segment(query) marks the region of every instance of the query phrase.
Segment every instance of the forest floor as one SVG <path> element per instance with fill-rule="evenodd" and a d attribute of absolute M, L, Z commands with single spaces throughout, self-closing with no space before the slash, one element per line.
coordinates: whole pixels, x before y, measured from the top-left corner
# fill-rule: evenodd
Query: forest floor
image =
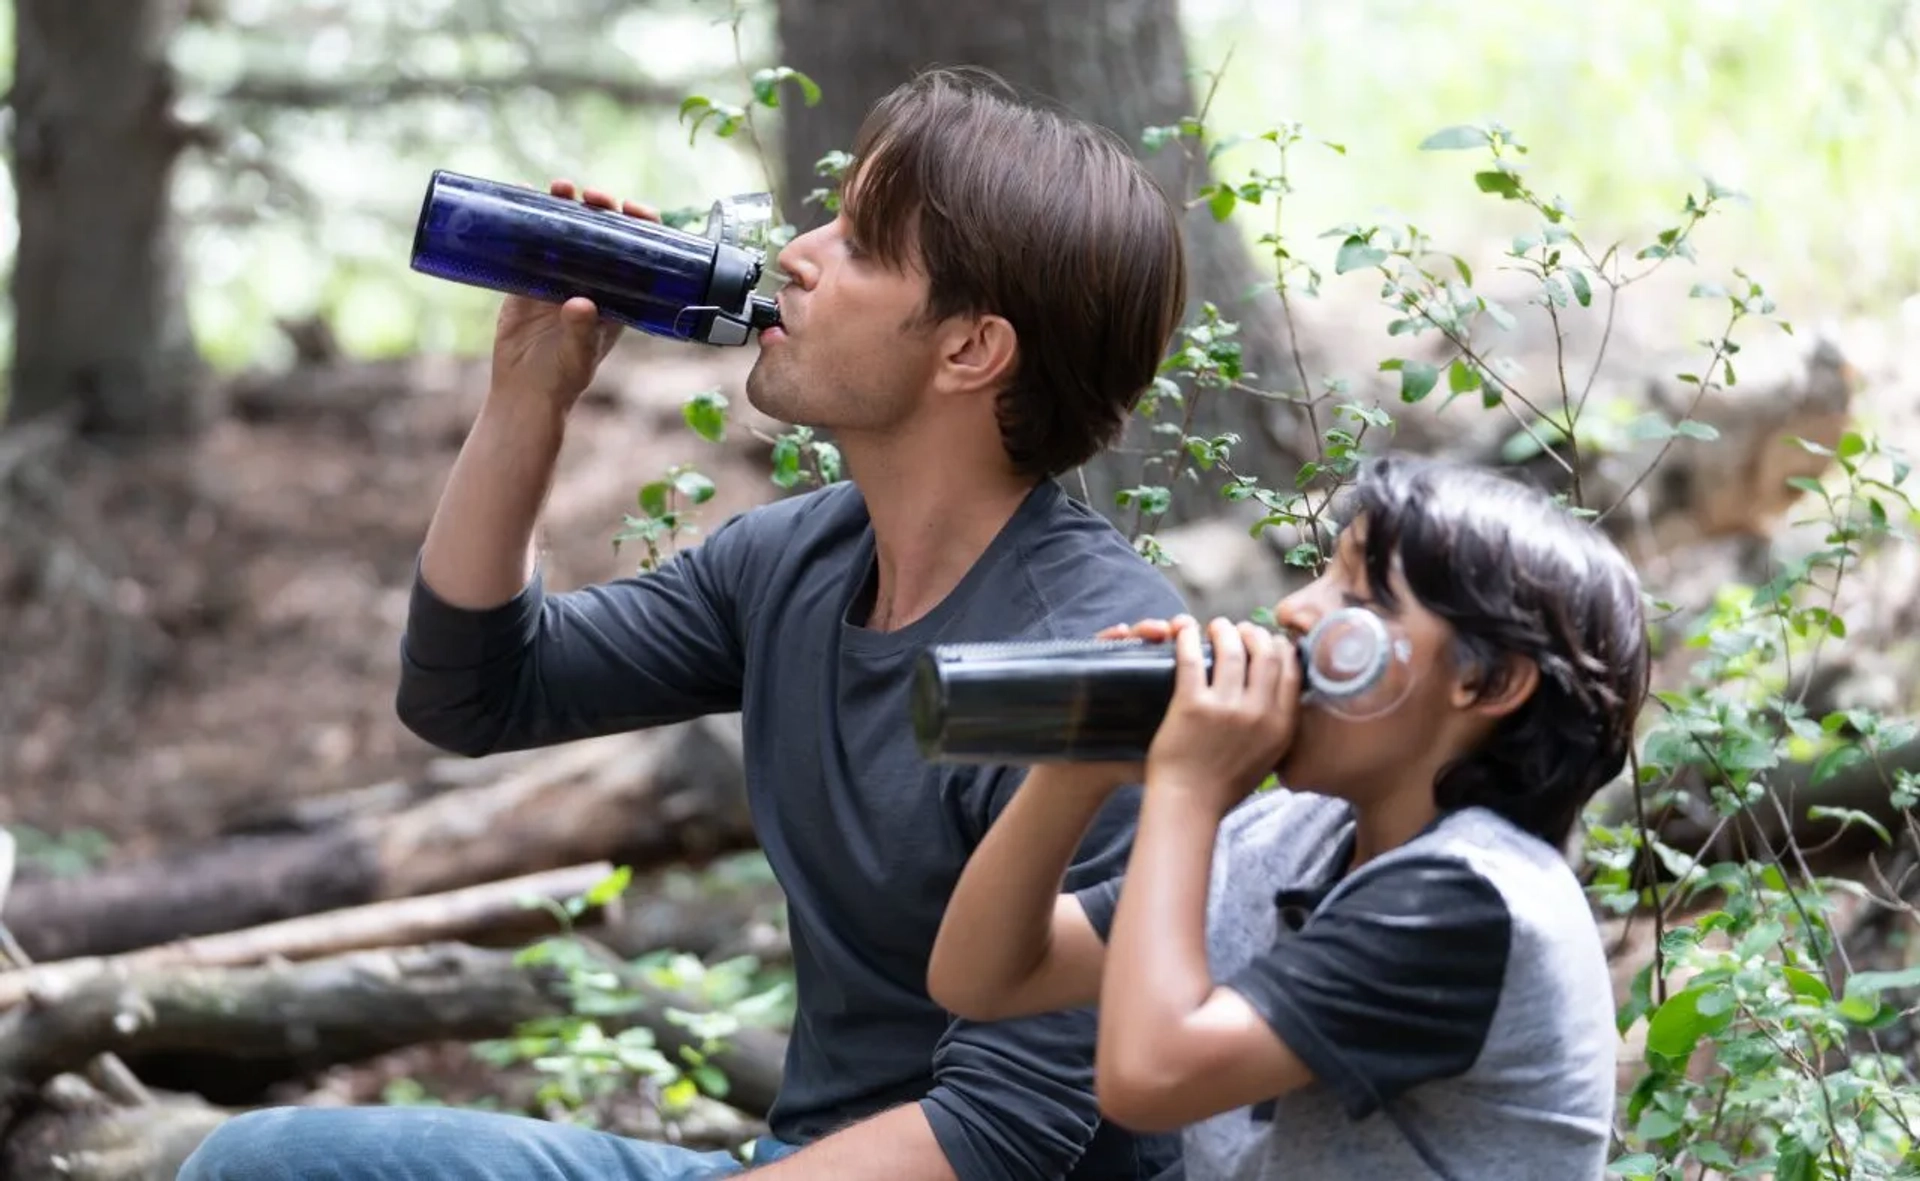
<path fill-rule="evenodd" d="M 416 551 L 485 385 L 485 364 L 414 361 L 364 366 L 367 388 L 392 385 L 391 397 L 342 399 L 342 409 L 230 416 L 191 449 L 129 457 L 74 446 L 57 464 L 58 485 L 0 506 L 0 823 L 24 828 L 23 865 L 73 870 L 109 851 L 134 857 L 197 840 L 299 798 L 410 776 L 438 753 L 401 727 L 392 709 L 399 645 Z M 710 528 L 733 511 L 780 494 L 768 479 L 765 452 L 742 428 L 748 356 L 640 340 L 623 343 L 577 410 L 543 525 L 548 584 L 557 589 L 632 572 L 642 551 L 611 544 L 641 485 L 673 463 L 693 462 L 719 486 L 697 520 Z M 702 441 L 679 418 L 684 399 L 711 388 L 728 396 L 735 419 L 725 445 Z"/>

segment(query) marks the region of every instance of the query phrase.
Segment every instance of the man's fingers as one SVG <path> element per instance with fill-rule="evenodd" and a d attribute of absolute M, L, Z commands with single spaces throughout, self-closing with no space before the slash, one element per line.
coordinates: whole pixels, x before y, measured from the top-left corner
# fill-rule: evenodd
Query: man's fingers
<path fill-rule="evenodd" d="M 570 180 L 562 179 L 557 179 L 550 182 L 549 191 L 552 195 L 565 199 L 573 199 L 575 195 L 575 187 Z"/>
<path fill-rule="evenodd" d="M 661 218 L 659 211 L 654 207 L 638 202 L 629 200 L 623 202 L 622 209 L 625 214 L 644 220 L 660 222 Z"/>

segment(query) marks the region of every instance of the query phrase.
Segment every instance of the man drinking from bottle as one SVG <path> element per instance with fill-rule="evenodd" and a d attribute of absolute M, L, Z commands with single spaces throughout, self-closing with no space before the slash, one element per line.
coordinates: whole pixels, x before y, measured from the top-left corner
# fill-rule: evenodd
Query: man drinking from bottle
<path fill-rule="evenodd" d="M 788 899 L 798 1001 L 783 1083 L 751 1167 L 776 1181 L 964 1181 L 1155 1177 L 1177 1160 L 1177 1143 L 1101 1123 L 1092 1090 L 1094 1018 L 1083 1010 L 989 1024 L 953 1019 L 926 992 L 928 954 L 957 874 L 1025 773 L 1016 767 L 933 767 L 918 756 L 906 716 L 912 660 L 931 641 L 1082 637 L 1117 622 L 1178 612 L 1174 590 L 1100 515 L 1068 498 L 1055 480 L 1113 440 L 1154 375 L 1184 306 L 1183 259 L 1175 209 L 1117 137 L 1017 99 L 989 77 L 949 70 L 923 75 L 881 100 L 860 132 L 838 217 L 783 249 L 782 328 L 765 332 L 746 391 L 753 406 L 776 418 L 833 432 L 851 480 L 740 514 L 654 572 L 557 594 L 542 589 L 534 533 L 572 406 L 615 339 L 589 301 L 505 300 L 496 329 L 491 389 L 453 469 L 424 542 L 401 652 L 399 714 L 424 739 L 469 756 L 528 748 L 736 710 L 743 716 L 748 794 L 758 837 Z M 536 1120 L 448 1109 L 272 1110 L 244 1115 L 215 1132 L 183 1170 L 187 1181 L 272 1178 L 659 1181 L 739 1172 L 739 1161 Z M 1119 871 L 1128 852 L 1138 793 L 1120 792 L 1101 814 L 1076 857 L 1070 881 L 1087 887 Z M 585 201 L 644 217 L 652 211 L 588 191 Z"/>

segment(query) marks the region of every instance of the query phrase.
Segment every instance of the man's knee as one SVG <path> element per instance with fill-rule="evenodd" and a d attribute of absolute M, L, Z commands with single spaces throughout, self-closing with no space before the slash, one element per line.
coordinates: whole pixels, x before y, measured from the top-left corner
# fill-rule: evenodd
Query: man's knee
<path fill-rule="evenodd" d="M 675 1146 L 646 1143 L 589 1129 L 518 1116 L 442 1107 L 281 1108 L 245 1112 L 217 1128 L 185 1163 L 176 1181 L 579 1181 L 701 1181 L 742 1171 L 739 1163 L 724 1152 L 699 1153 Z"/>
<path fill-rule="evenodd" d="M 299 1138 L 287 1136 L 287 1116 L 298 1109 L 272 1108 L 243 1113 L 219 1125 L 186 1160 L 177 1176 L 177 1181 L 262 1181 L 298 1175 L 289 1168 L 293 1151 L 298 1145 L 288 1142 Z"/>

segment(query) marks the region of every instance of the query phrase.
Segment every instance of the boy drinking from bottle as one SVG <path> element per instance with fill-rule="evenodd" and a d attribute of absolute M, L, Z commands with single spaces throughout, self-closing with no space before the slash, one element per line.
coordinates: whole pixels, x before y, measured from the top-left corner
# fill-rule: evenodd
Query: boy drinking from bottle
<path fill-rule="evenodd" d="M 1635 572 L 1598 531 L 1529 488 L 1491 472 L 1409 457 L 1376 459 L 1349 492 L 1338 547 L 1322 577 L 1276 605 L 1278 625 L 1297 636 L 1329 613 L 1356 605 L 1378 616 L 1394 638 L 1395 664 L 1371 708 L 1324 707 L 1306 698 L 1293 642 L 1250 624 L 1146 621 L 1103 634 L 1174 642 L 1177 668 L 1173 700 L 1140 767 L 1055 763 L 1035 768 L 969 860 L 946 912 L 930 962 L 930 993 L 959 1016 L 980 1020 L 1099 1004 L 1095 1088 L 1104 1114 L 1133 1130 L 1183 1129 L 1187 1178 L 1600 1178 L 1605 1165 L 1614 1094 L 1614 1029 L 1609 978 L 1591 913 L 1561 850 L 1585 801 L 1623 767 L 1647 681 L 1645 627 Z M 1145 796 L 1125 877 L 1063 894 L 1062 870 L 1108 793 L 1144 778 Z M 1285 788 L 1247 798 L 1272 771 Z"/>

